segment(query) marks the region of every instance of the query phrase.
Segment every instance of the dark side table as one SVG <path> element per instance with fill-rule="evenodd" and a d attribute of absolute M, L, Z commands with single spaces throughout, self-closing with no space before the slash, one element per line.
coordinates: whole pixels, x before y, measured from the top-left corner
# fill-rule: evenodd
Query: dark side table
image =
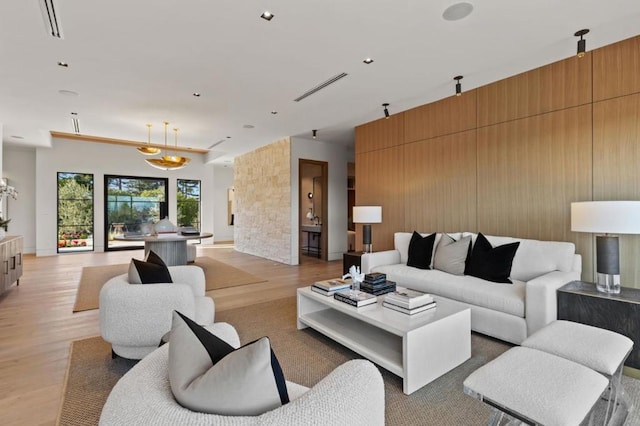
<path fill-rule="evenodd" d="M 620 294 L 606 294 L 597 291 L 595 284 L 581 281 L 572 281 L 557 290 L 557 314 L 559 320 L 568 320 L 610 330 L 629 337 L 634 343 L 632 351 L 624 365 L 640 370 L 640 289 L 622 287 Z"/>

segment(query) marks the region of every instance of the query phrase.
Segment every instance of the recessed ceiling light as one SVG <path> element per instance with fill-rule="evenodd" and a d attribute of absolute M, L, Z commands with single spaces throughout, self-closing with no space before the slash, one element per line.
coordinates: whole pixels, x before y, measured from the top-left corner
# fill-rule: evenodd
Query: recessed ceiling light
<path fill-rule="evenodd" d="M 20 140 L 24 139 L 24 137 L 17 135 L 11 135 L 11 138 Z"/>
<path fill-rule="evenodd" d="M 473 4 L 465 2 L 459 2 L 461 3 L 456 3 L 448 7 L 443 13 L 443 18 L 448 21 L 455 21 L 460 20 L 466 17 L 472 13 L 473 9 Z"/>
<path fill-rule="evenodd" d="M 202 95 L 198 92 L 194 92 L 193 95 L 195 97 L 199 97 Z"/>
<path fill-rule="evenodd" d="M 374 62 L 375 61 L 371 58 L 367 58 L 362 61 L 366 64 L 370 64 Z"/>
<path fill-rule="evenodd" d="M 65 89 L 57 91 L 61 94 L 61 95 L 75 97 L 79 96 L 79 94 L 77 92 L 69 90 L 63 90 Z"/>
<path fill-rule="evenodd" d="M 278 112 L 274 110 L 273 111 L 272 109 L 271 114 L 275 115 L 279 113 Z"/>
<path fill-rule="evenodd" d="M 245 124 L 244 126 L 243 124 L 243 128 L 248 129 L 253 129 L 255 126 L 249 124 Z"/>
<path fill-rule="evenodd" d="M 266 21 L 270 21 L 272 20 L 274 16 L 271 12 L 267 11 L 265 11 L 259 16 L 263 19 L 268 20 Z"/>
<path fill-rule="evenodd" d="M 69 66 L 68 63 L 67 63 L 63 61 L 60 61 L 56 64 L 59 66 L 63 67 L 67 67 Z"/>

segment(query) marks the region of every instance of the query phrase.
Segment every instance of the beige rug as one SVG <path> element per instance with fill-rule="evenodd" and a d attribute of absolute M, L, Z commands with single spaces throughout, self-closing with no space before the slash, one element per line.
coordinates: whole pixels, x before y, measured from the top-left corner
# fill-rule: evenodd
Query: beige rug
<path fill-rule="evenodd" d="M 118 264 L 112 265 L 84 267 L 81 276 L 76 295 L 76 300 L 74 305 L 73 312 L 89 310 L 98 308 L 99 294 L 103 284 L 109 279 L 115 276 L 122 274 L 127 273 L 129 264 Z M 263 282 L 268 280 L 256 276 L 246 272 L 227 264 L 208 257 L 197 257 L 194 265 L 201 267 L 205 273 L 207 291 L 223 288 Z"/>
<path fill-rule="evenodd" d="M 296 330 L 296 298 L 287 298 L 274 301 L 216 313 L 216 320 L 229 322 L 237 328 L 243 344 L 268 334 L 287 379 L 311 387 L 344 361 L 361 357 L 311 329 Z M 473 425 L 486 424 L 492 412 L 487 406 L 463 393 L 462 382 L 471 373 L 512 346 L 506 343 L 473 333 L 472 338 L 472 358 L 448 373 L 410 395 L 402 393 L 402 382 L 400 378 L 380 368 L 385 384 L 386 425 Z M 111 360 L 109 346 L 99 337 L 72 342 L 68 373 L 59 418 L 59 425 L 89 425 L 96 424 L 105 401 L 117 380 L 135 362 L 121 359 Z M 640 381 L 626 376 L 622 380 L 631 403 L 638 407 L 640 403 Z M 640 413 L 635 409 L 627 420 L 626 425 L 640 425 Z"/>

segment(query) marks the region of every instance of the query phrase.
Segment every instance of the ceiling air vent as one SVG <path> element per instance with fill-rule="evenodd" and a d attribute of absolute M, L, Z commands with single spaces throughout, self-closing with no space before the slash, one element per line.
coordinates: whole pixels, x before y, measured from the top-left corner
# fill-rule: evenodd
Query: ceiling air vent
<path fill-rule="evenodd" d="M 349 74 L 346 73 L 341 73 L 321 83 L 306 92 L 294 100 L 294 101 L 298 102 L 326 87 L 336 82 Z"/>
<path fill-rule="evenodd" d="M 55 38 L 63 39 L 62 29 L 58 18 L 56 12 L 57 8 L 54 4 L 54 0 L 39 0 L 40 5 L 45 25 L 45 28 L 48 34 Z"/>
<path fill-rule="evenodd" d="M 227 140 L 226 138 L 224 139 L 222 139 L 214 143 L 207 148 L 209 150 L 219 145 Z"/>

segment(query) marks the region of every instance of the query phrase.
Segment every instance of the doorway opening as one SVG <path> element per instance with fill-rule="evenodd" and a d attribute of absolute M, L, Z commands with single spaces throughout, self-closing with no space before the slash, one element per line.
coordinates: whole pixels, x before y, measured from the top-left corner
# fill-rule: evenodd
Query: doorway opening
<path fill-rule="evenodd" d="M 328 163 L 320 161 L 299 159 L 299 258 L 301 263 L 310 259 L 321 259 L 326 261 L 328 256 L 327 244 L 328 216 Z"/>

